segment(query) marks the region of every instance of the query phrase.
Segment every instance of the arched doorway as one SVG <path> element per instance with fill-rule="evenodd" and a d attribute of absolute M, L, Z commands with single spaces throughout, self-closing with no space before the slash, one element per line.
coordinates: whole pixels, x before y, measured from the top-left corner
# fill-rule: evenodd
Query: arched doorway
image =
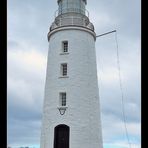
<path fill-rule="evenodd" d="M 54 130 L 54 148 L 69 148 L 69 136 L 70 130 L 69 126 L 62 124 L 57 126 L 56 126 Z"/>

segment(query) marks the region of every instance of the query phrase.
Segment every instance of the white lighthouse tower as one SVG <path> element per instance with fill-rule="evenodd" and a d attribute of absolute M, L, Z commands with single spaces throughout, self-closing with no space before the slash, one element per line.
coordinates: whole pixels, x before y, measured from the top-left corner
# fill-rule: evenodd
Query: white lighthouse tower
<path fill-rule="evenodd" d="M 103 148 L 102 139 L 102 135 L 100 115 L 100 109 L 97 79 L 96 59 L 95 48 L 95 44 L 96 36 L 93 24 L 89 21 L 89 17 L 86 13 L 85 7 L 87 2 L 86 0 L 58 0 L 58 11 L 54 21 L 51 26 L 48 35 L 49 47 L 47 68 L 45 90 L 43 113 L 42 129 L 41 134 L 41 148 Z"/>

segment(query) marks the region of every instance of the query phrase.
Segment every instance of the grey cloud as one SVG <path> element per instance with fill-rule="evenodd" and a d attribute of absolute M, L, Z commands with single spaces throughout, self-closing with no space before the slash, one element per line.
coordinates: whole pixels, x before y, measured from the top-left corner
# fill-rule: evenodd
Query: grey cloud
<path fill-rule="evenodd" d="M 41 109 L 37 110 L 36 107 L 37 109 L 38 105 L 36 106 L 32 106 L 32 108 L 22 107 L 10 104 L 9 102 L 8 104 L 8 120 L 9 120 L 13 121 L 15 118 L 16 122 L 17 120 L 29 122 L 34 121 L 40 121 L 41 119 Z M 42 106 L 39 107 L 42 108 Z"/>
<path fill-rule="evenodd" d="M 7 41 L 8 49 L 15 49 L 19 46 L 18 42 L 17 42 L 13 40 L 9 40 Z"/>
<path fill-rule="evenodd" d="M 23 144 L 31 145 L 32 144 L 38 143 L 40 135 L 40 125 L 41 125 L 40 121 L 36 121 L 32 122 L 33 121 L 23 120 L 13 119 L 9 121 L 8 126 L 9 124 L 8 129 L 8 142 L 10 145 L 14 145 L 14 144 L 19 146 Z M 18 143 L 19 140 L 19 145 Z M 20 136 L 21 135 L 23 136 Z"/>
<path fill-rule="evenodd" d="M 34 86 L 37 90 L 33 90 L 32 88 L 32 92 L 25 90 L 27 93 L 31 93 L 34 98 L 34 100 L 35 102 L 30 105 L 27 105 L 26 101 L 22 101 L 26 99 L 28 99 L 27 100 L 32 98 L 27 98 L 31 96 L 22 92 L 25 91 L 21 89 L 17 89 L 16 91 L 9 89 L 8 90 L 8 99 L 7 108 L 8 106 L 7 112 L 7 116 L 8 138 L 8 142 L 10 145 L 15 144 L 19 145 L 24 144 L 30 144 L 37 143 L 39 142 L 41 123 L 41 117 L 43 101 L 43 97 L 41 94 L 42 91 L 38 90 L 37 86 L 38 87 L 39 86 L 33 84 L 33 88 Z M 19 96 L 17 95 L 17 91 L 20 91 L 21 96 Z M 17 99 L 17 103 L 16 101 Z"/>

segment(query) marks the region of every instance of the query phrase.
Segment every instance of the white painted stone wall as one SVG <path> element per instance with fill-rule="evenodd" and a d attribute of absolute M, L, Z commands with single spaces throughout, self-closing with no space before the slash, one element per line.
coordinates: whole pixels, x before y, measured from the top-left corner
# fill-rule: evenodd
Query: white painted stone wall
<path fill-rule="evenodd" d="M 95 42 L 94 37 L 89 33 L 85 31 L 79 30 L 62 30 L 64 31 L 59 31 L 51 35 L 49 43 L 49 50 L 48 57 L 47 70 L 45 90 L 43 121 L 41 137 L 41 148 L 53 148 L 54 138 L 54 129 L 57 125 L 62 124 L 67 124 L 70 128 L 70 148 L 103 148 L 102 143 L 102 134 L 100 116 L 100 107 L 99 103 L 97 73 L 96 65 Z M 57 108 L 59 105 L 59 92 L 63 91 L 67 93 L 67 109 L 64 115 L 60 115 L 59 111 Z M 68 78 L 60 78 L 60 63 L 68 63 Z M 61 55 L 62 45 L 62 41 L 66 40 L 68 41 L 69 49 L 69 54 Z"/>

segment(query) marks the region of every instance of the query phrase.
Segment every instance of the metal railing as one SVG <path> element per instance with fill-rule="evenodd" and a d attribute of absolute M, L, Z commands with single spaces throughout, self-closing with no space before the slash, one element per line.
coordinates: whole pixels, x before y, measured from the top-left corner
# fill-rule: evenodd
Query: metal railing
<path fill-rule="evenodd" d="M 73 16 L 69 16 L 67 17 L 59 17 L 55 18 L 55 20 L 53 24 L 51 25 L 50 30 L 51 31 L 56 28 L 58 27 L 67 26 L 80 26 L 88 28 L 94 31 L 94 27 L 92 23 L 90 23 L 89 19 L 86 17 L 79 17 Z"/>
<path fill-rule="evenodd" d="M 71 16 L 72 17 L 58 18 L 59 19 L 55 20 L 55 24 L 60 25 L 58 26 L 71 25 L 77 25 L 80 26 L 78 25 L 83 26 L 87 26 L 89 22 L 88 19 L 83 18 L 79 17 Z"/>

